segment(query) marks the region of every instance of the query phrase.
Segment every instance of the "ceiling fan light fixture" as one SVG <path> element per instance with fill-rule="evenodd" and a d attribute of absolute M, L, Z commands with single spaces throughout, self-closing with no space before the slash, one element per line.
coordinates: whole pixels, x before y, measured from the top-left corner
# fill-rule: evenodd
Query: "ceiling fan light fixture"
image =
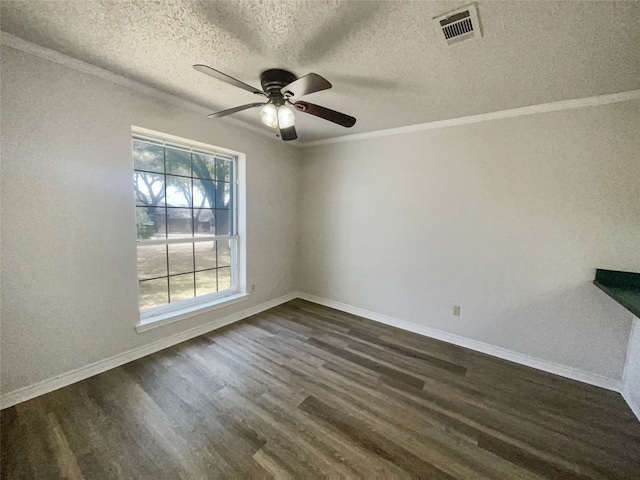
<path fill-rule="evenodd" d="M 261 109 L 259 114 L 261 119 L 262 123 L 271 128 L 276 128 L 278 125 L 278 110 L 276 106 L 272 103 L 268 103 Z"/>
<path fill-rule="evenodd" d="M 318 74 L 310 73 L 300 78 L 288 71 L 280 69 L 271 69 L 263 71 L 259 76 L 263 91 L 256 88 L 206 65 L 196 64 L 193 69 L 243 90 L 266 97 L 267 101 L 250 103 L 210 114 L 208 118 L 219 118 L 253 108 L 261 108 L 259 114 L 262 123 L 271 128 L 278 129 L 275 135 L 281 137 L 283 141 L 291 141 L 297 139 L 294 109 L 348 128 L 353 126 L 356 122 L 355 117 L 318 105 L 303 101 L 298 101 L 299 97 L 329 89 L 333 86 Z M 288 107 L 286 103 L 290 104 L 294 108 Z"/>
<path fill-rule="evenodd" d="M 278 123 L 280 128 L 288 128 L 294 126 L 295 121 L 295 117 L 292 110 L 286 105 L 283 105 L 278 108 Z"/>

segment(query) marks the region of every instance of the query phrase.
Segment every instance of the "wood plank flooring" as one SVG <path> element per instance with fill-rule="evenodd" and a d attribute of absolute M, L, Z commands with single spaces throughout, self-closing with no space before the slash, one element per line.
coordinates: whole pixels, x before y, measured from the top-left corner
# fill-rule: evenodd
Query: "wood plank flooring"
<path fill-rule="evenodd" d="M 367 477 L 449 479 L 640 479 L 640 425 L 620 395 L 386 326 L 297 299 L 246 320 L 54 392 L 2 411 L 1 478 L 6 479 L 145 479 Z"/>

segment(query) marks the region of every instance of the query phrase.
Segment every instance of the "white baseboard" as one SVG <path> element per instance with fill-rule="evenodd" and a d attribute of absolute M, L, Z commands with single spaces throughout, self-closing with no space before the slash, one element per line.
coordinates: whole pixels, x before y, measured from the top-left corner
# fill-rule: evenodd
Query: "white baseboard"
<path fill-rule="evenodd" d="M 227 316 L 184 331 L 155 342 L 137 348 L 70 371 L 52 378 L 43 380 L 32 385 L 9 392 L 0 397 L 0 405 L 3 409 L 72 384 L 164 349 L 246 318 L 296 298 L 297 294 L 291 293 L 286 295 Z"/>
<path fill-rule="evenodd" d="M 391 317 L 342 303 L 301 292 L 297 292 L 297 297 L 312 302 L 408 331 L 436 339 L 533 368 L 617 392 L 621 391 L 622 384 L 620 380 L 613 379 L 567 366 L 547 361 L 464 337 Z"/>
<path fill-rule="evenodd" d="M 3 409 L 69 385 L 159 351 L 241 320 L 291 300 L 299 298 L 418 334 L 443 341 L 550 373 L 618 392 L 622 391 L 622 384 L 620 380 L 613 379 L 529 356 L 481 342 L 384 315 L 349 305 L 302 292 L 292 293 L 179 333 L 163 339 L 42 381 L 7 393 L 0 397 L 0 405 Z M 631 404 L 628 397 L 624 397 L 634 412 L 640 419 L 640 406 Z"/>

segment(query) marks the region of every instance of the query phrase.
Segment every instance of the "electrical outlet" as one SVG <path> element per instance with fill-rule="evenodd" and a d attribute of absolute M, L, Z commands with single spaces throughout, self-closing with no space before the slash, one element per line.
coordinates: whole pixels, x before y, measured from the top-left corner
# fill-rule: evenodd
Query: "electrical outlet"
<path fill-rule="evenodd" d="M 458 318 L 461 314 L 461 307 L 456 305 L 454 306 L 453 307 L 453 316 L 458 316 Z"/>
<path fill-rule="evenodd" d="M 251 287 L 251 291 L 255 291 L 255 284 L 252 284 Z"/>

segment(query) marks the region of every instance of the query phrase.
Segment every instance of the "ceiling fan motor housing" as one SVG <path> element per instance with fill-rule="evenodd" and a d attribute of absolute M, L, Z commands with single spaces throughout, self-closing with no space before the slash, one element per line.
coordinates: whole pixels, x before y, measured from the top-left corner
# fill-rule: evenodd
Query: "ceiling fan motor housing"
<path fill-rule="evenodd" d="M 298 79 L 294 74 L 288 71 L 279 69 L 270 69 L 261 73 L 260 79 L 262 88 L 268 95 L 271 100 L 282 99 L 281 89 Z"/>

